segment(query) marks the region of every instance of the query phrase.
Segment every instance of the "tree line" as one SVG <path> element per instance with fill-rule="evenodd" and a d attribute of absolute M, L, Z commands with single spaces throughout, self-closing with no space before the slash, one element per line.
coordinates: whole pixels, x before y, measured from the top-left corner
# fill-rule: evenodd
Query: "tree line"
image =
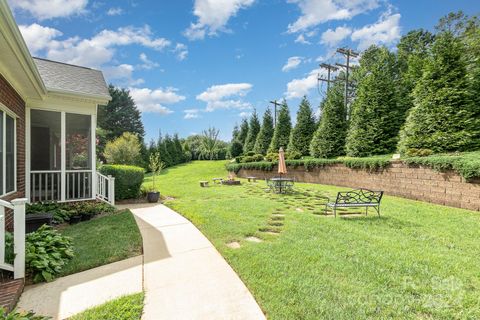
<path fill-rule="evenodd" d="M 274 128 L 271 109 L 265 111 L 261 124 L 256 110 L 249 119 L 243 119 L 240 125 L 234 127 L 230 149 L 231 156 L 277 152 L 280 147 L 286 148 L 288 153 L 323 158 L 345 156 L 359 157 L 398 152 L 408 155 L 428 155 L 434 153 L 479 150 L 480 145 L 480 24 L 477 17 L 469 17 L 460 12 L 450 14 L 440 19 L 434 33 L 421 29 L 410 31 L 401 38 L 395 50 L 373 45 L 362 53 L 358 66 L 352 73 L 353 84 L 352 101 L 348 109 L 344 104 L 344 84 L 339 81 L 331 86 L 320 106 L 321 114 L 318 122 L 306 97 L 302 98 L 297 115 L 297 123 L 292 126 L 288 105 L 284 100 L 277 115 L 277 123 Z"/>

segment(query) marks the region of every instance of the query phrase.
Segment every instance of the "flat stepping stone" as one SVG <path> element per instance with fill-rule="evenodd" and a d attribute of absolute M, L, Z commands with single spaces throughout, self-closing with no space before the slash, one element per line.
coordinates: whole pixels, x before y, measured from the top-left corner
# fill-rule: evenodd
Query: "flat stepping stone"
<path fill-rule="evenodd" d="M 271 217 L 271 220 L 276 221 L 282 221 L 284 220 L 284 216 L 275 216 L 275 215 Z"/>
<path fill-rule="evenodd" d="M 275 217 L 283 217 L 281 218 L 285 217 L 285 214 L 279 213 L 273 213 L 272 216 Z"/>
<path fill-rule="evenodd" d="M 283 226 L 283 223 L 282 222 L 278 222 L 270 221 L 267 223 L 271 226 L 279 227 Z"/>
<path fill-rule="evenodd" d="M 280 232 L 280 230 L 273 228 L 260 228 L 259 231 L 263 233 L 272 233 L 279 234 Z"/>
<path fill-rule="evenodd" d="M 228 247 L 232 249 L 239 249 L 241 246 L 239 242 L 235 241 L 233 242 L 231 242 L 226 244 L 227 246 Z"/>
<path fill-rule="evenodd" d="M 250 237 L 246 237 L 245 240 L 251 242 L 258 243 L 263 242 L 263 240 L 259 238 L 252 236 L 248 236 Z"/>
<path fill-rule="evenodd" d="M 295 210 L 298 212 L 303 212 L 305 211 L 301 208 L 296 208 Z"/>

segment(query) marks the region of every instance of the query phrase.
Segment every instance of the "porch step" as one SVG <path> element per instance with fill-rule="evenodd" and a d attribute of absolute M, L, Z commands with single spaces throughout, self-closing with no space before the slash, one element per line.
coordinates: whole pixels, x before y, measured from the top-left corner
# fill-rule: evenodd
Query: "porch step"
<path fill-rule="evenodd" d="M 6 308 L 8 312 L 13 309 L 17 303 L 20 296 L 23 291 L 24 285 L 24 279 L 11 279 L 4 282 L 0 282 L 0 307 Z"/>

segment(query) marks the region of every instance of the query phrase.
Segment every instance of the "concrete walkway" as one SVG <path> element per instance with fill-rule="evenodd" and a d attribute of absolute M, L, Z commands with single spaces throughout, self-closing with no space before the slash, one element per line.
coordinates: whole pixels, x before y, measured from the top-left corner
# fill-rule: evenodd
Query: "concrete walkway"
<path fill-rule="evenodd" d="M 36 314 L 52 317 L 52 319 L 64 319 L 90 308 L 104 303 L 124 295 L 142 292 L 142 256 L 138 256 L 71 275 L 59 278 L 51 282 L 30 286 L 26 286 L 17 305 L 17 309 L 26 311 L 33 310 Z"/>
<path fill-rule="evenodd" d="M 221 319 L 266 319 L 255 300 L 241 280 L 210 242 L 191 222 L 172 210 L 161 204 L 151 205 L 128 205 L 134 214 L 143 237 L 144 253 L 144 279 L 145 303 L 143 319 L 147 320 L 176 319 L 206 319 L 210 320 Z"/>

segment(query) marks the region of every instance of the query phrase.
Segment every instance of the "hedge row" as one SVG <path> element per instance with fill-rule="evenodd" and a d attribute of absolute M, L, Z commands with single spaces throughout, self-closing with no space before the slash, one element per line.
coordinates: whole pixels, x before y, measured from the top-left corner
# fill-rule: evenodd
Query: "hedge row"
<path fill-rule="evenodd" d="M 474 152 L 451 154 L 443 154 L 424 157 L 412 157 L 402 158 L 403 162 L 411 166 L 416 166 L 420 165 L 429 167 L 437 171 L 453 170 L 468 180 L 475 178 L 480 178 L 480 151 Z M 302 166 L 308 171 L 329 165 L 341 163 L 350 168 L 355 169 L 361 169 L 375 171 L 389 166 L 392 160 L 390 155 L 378 156 L 360 158 L 341 157 L 336 159 L 311 159 L 285 160 L 288 167 L 296 168 Z M 271 171 L 278 162 L 273 162 L 261 161 L 263 162 L 239 163 L 231 163 L 226 166 L 228 171 L 232 171 L 237 173 L 241 169 Z"/>
<path fill-rule="evenodd" d="M 110 175 L 115 177 L 115 200 L 136 198 L 140 195 L 140 190 L 144 177 L 144 169 L 140 167 L 133 166 L 127 165 L 104 165 L 100 167 L 100 172 L 104 175 Z"/>

